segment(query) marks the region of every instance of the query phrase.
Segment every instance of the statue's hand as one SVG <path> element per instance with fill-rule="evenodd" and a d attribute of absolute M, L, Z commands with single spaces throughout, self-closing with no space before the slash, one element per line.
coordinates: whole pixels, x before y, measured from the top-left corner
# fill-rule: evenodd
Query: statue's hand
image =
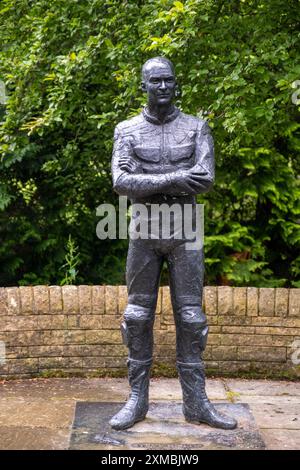
<path fill-rule="evenodd" d="M 187 170 L 181 170 L 183 171 L 178 171 L 172 175 L 172 181 L 176 187 L 176 185 L 177 185 L 184 189 L 187 193 L 193 192 L 197 187 L 200 184 L 205 180 L 208 175 L 206 171 L 200 172 L 195 172 Z"/>
<path fill-rule="evenodd" d="M 126 171 L 129 173 L 134 173 L 138 170 L 139 166 L 139 164 L 132 158 L 125 155 L 125 156 L 120 157 L 119 161 L 119 165 L 121 169 Z"/>
<path fill-rule="evenodd" d="M 179 170 L 172 174 L 171 179 L 174 189 L 174 193 L 180 192 L 180 194 L 193 194 L 199 190 L 208 177 L 208 173 L 205 171 L 201 172 L 197 171 L 193 171 L 193 169 L 188 170 Z"/>

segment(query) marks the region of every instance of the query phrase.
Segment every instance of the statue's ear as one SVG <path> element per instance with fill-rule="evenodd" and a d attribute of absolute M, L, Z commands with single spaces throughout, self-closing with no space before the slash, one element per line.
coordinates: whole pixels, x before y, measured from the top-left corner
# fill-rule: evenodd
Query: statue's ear
<path fill-rule="evenodd" d="M 143 92 L 144 92 L 148 91 L 146 89 L 146 85 L 144 81 L 142 81 L 141 84 L 141 88 Z"/>

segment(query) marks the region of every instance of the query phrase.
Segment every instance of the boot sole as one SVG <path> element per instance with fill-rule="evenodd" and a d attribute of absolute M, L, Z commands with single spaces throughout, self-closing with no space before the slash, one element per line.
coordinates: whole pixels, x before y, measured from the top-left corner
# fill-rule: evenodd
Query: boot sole
<path fill-rule="evenodd" d="M 130 423 L 124 426 L 119 426 L 121 427 L 112 425 L 110 426 L 115 430 L 125 430 L 132 427 L 135 424 L 139 422 L 144 420 L 146 416 L 145 414 L 145 416 L 138 418 L 137 419 L 132 422 L 134 423 Z"/>
<path fill-rule="evenodd" d="M 203 420 L 190 419 L 186 417 L 185 416 L 185 420 L 190 423 L 193 424 L 205 424 L 209 425 L 209 426 L 217 429 L 232 430 L 237 428 L 238 424 L 238 423 L 235 424 L 229 427 L 219 426 L 215 424 L 213 424 Z"/>

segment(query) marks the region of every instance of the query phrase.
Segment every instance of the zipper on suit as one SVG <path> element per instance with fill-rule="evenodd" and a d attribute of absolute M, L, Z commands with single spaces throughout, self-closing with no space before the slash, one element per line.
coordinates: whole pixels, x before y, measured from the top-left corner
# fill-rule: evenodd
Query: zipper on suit
<path fill-rule="evenodd" d="M 164 168 L 166 164 L 165 147 L 165 124 L 162 124 L 162 141 L 161 145 L 162 151 L 162 164 Z"/>

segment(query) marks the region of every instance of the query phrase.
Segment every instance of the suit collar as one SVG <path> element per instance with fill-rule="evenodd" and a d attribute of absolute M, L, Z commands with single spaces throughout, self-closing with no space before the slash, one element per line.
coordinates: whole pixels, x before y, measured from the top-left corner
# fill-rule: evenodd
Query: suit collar
<path fill-rule="evenodd" d="M 157 125 L 161 125 L 172 121 L 176 119 L 180 112 L 180 111 L 178 108 L 174 107 L 171 113 L 167 115 L 164 121 L 160 121 L 157 117 L 150 114 L 148 109 L 149 108 L 145 107 L 142 112 L 143 115 L 146 120 L 152 123 Z"/>

